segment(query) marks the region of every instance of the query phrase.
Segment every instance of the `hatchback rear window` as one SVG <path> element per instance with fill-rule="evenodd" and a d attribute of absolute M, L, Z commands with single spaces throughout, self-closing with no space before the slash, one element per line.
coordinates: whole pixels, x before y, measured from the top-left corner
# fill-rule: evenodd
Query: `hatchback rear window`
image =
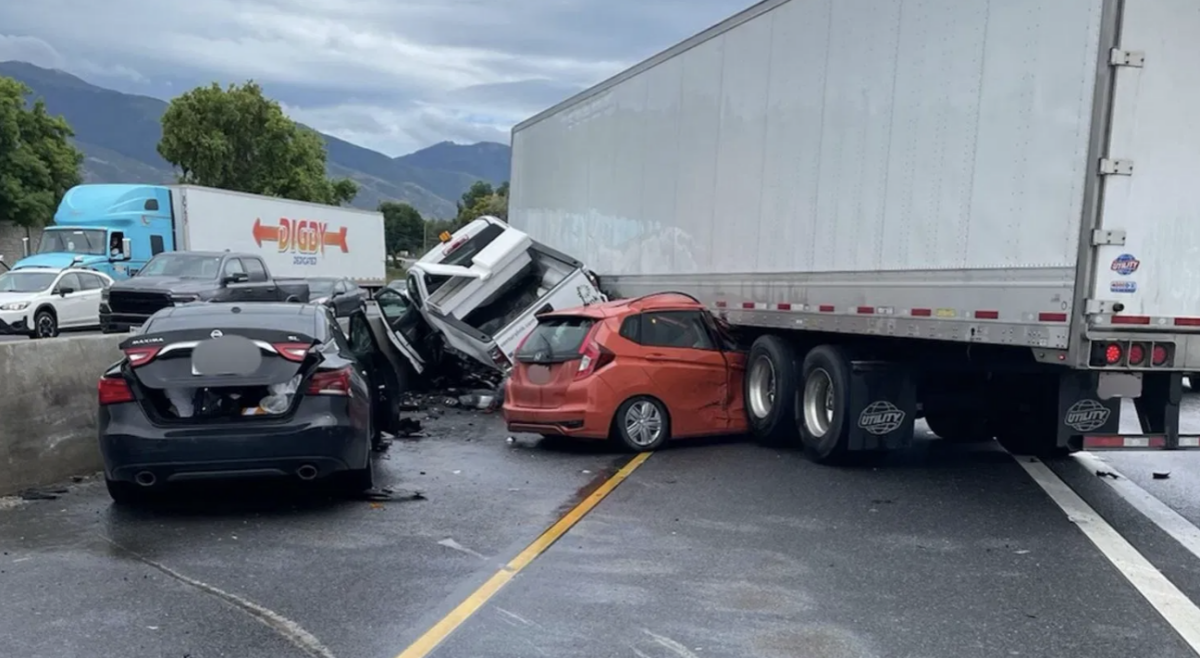
<path fill-rule="evenodd" d="M 572 317 L 554 317 L 542 319 L 534 330 L 516 353 L 516 358 L 524 360 L 535 359 L 539 361 L 569 358 L 575 358 L 579 355 L 584 339 L 595 323 L 592 318 Z"/>

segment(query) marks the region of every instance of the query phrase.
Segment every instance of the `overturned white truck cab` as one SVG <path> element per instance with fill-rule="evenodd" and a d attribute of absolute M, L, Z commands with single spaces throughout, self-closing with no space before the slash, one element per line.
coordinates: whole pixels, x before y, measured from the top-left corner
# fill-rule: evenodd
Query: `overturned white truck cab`
<path fill-rule="evenodd" d="M 498 218 L 483 216 L 448 236 L 409 268 L 405 289 L 386 288 L 375 295 L 383 318 L 391 330 L 390 342 L 406 356 L 418 374 L 425 374 L 434 365 L 449 357 L 481 363 L 503 376 L 511 368 L 513 353 L 536 325 L 537 314 L 606 300 L 580 261 L 537 242 Z"/>

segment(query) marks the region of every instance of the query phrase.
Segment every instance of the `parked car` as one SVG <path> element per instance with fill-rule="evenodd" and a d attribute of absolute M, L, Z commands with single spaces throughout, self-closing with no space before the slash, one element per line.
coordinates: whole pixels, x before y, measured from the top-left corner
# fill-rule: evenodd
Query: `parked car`
<path fill-rule="evenodd" d="M 746 356 L 726 329 L 692 297 L 676 293 L 661 293 L 634 299 L 614 301 L 538 315 L 536 328 L 516 351 L 516 362 L 505 388 L 503 414 L 510 431 L 595 439 L 611 438 L 630 450 L 647 451 L 660 448 L 668 439 L 747 432 L 743 390 Z"/>
<path fill-rule="evenodd" d="M 38 267 L 25 267 L 0 273 L 0 335 L 26 335 L 34 339 L 55 337 L 63 330 L 93 329 L 100 326 L 99 309 L 102 294 L 114 282 L 109 276 L 97 271 L 81 268 L 62 269 Z"/>
<path fill-rule="evenodd" d="M 306 279 L 308 285 L 310 303 L 324 305 L 333 309 L 337 318 L 348 317 L 354 312 L 363 308 L 368 297 L 367 291 L 348 278 L 332 277 L 311 277 Z"/>
<path fill-rule="evenodd" d="M 158 310 L 179 304 L 197 301 L 228 302 L 267 302 L 274 301 L 307 302 L 309 298 L 308 284 L 302 279 L 274 279 L 262 257 L 249 254 L 225 252 L 164 252 L 155 256 L 133 277 L 116 283 L 103 296 L 100 307 L 100 320 L 103 333 L 124 332 L 142 324 Z"/>
<path fill-rule="evenodd" d="M 374 355 L 371 343 L 360 341 L 357 353 L 325 307 L 279 303 L 255 304 L 192 304 L 158 311 L 145 324 L 142 331 L 120 343 L 125 356 L 105 372 L 98 385 L 98 427 L 107 487 L 116 503 L 132 502 L 170 482 L 248 476 L 279 476 L 310 480 L 337 476 L 347 491 L 359 492 L 372 486 L 370 451 L 387 428 L 376 420 L 387 413 L 368 364 Z"/>

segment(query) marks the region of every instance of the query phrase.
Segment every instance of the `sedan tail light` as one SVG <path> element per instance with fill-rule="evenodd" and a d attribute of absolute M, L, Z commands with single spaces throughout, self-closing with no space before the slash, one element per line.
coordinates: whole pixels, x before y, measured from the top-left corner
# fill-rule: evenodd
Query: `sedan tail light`
<path fill-rule="evenodd" d="M 131 347 L 124 350 L 126 356 L 131 367 L 137 367 L 150 362 L 154 359 L 162 348 L 162 344 L 161 345 L 147 346 Z"/>
<path fill-rule="evenodd" d="M 98 387 L 98 401 L 100 406 L 131 402 L 135 400 L 133 393 L 128 383 L 123 377 L 116 376 L 114 377 L 103 377 L 99 380 Z"/>
<path fill-rule="evenodd" d="M 306 393 L 310 395 L 325 395 L 351 397 L 351 366 L 336 370 L 317 371 L 310 380 Z"/>
<path fill-rule="evenodd" d="M 281 357 L 290 361 L 297 362 L 303 362 L 309 351 L 312 345 L 305 343 L 278 343 L 271 345 Z"/>

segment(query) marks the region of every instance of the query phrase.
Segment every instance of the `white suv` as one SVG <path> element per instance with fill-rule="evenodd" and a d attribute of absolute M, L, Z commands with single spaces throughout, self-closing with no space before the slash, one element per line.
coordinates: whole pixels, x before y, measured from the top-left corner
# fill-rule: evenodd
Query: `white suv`
<path fill-rule="evenodd" d="M 33 339 L 57 337 L 60 330 L 99 328 L 99 307 L 102 291 L 112 285 L 113 279 L 98 271 L 79 268 L 60 269 L 36 267 L 27 267 L 0 273 L 0 335 L 26 335 Z"/>

